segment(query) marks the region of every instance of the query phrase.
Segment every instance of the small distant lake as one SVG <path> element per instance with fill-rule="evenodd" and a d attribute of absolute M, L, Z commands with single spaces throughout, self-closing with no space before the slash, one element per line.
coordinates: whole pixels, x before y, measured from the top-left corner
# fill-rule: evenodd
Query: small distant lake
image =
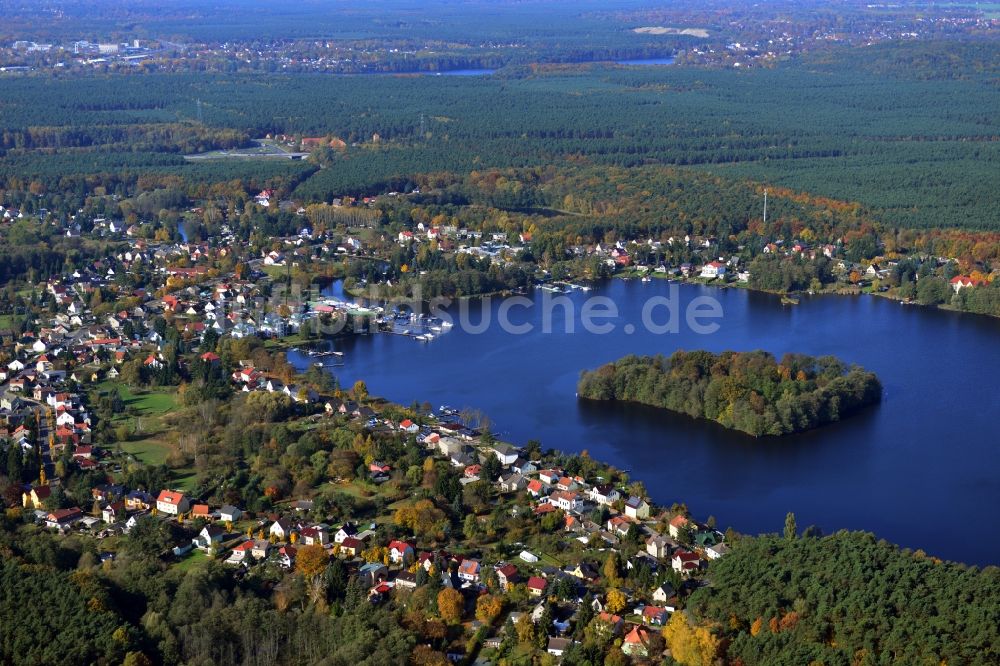
<path fill-rule="evenodd" d="M 668 65 L 674 64 L 675 60 L 673 57 L 668 57 L 664 58 L 634 59 L 616 61 L 616 64 L 630 66 L 645 66 Z"/>
<path fill-rule="evenodd" d="M 491 75 L 498 70 L 483 68 L 481 69 L 459 69 L 436 71 L 417 70 L 411 71 L 362 72 L 339 74 L 339 76 L 453 76 L 466 77 L 487 76 Z"/>

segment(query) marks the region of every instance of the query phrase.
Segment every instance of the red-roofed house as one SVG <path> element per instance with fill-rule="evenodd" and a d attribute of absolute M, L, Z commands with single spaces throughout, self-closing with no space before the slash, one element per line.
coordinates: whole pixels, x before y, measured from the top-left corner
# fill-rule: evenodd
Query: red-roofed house
<path fill-rule="evenodd" d="M 968 276 L 956 276 L 951 279 L 950 284 L 957 295 L 963 288 L 968 288 L 980 286 L 984 286 L 986 283 L 980 280 L 974 280 Z"/>
<path fill-rule="evenodd" d="M 680 534 L 680 530 L 688 525 L 688 519 L 682 515 L 675 516 L 670 522 L 668 530 L 671 537 L 677 539 Z"/>
<path fill-rule="evenodd" d="M 651 625 L 661 626 L 665 624 L 668 616 L 667 610 L 663 607 L 651 606 L 646 606 L 643 611 L 642 616 L 644 622 Z"/>
<path fill-rule="evenodd" d="M 395 540 L 389 543 L 389 555 L 392 562 L 397 563 L 402 563 L 407 556 L 413 557 L 415 551 L 414 546 L 409 543 L 404 541 Z"/>
<path fill-rule="evenodd" d="M 624 638 L 621 648 L 624 653 L 630 656 L 635 656 L 644 657 L 648 656 L 649 633 L 648 630 L 638 625 L 636 625 Z"/>
<path fill-rule="evenodd" d="M 182 493 L 166 490 L 162 490 L 157 498 L 156 505 L 157 510 L 162 513 L 175 516 L 187 512 L 190 507 L 189 501 Z"/>
<path fill-rule="evenodd" d="M 698 555 L 692 552 L 683 550 L 677 550 L 674 554 L 671 560 L 672 567 L 677 573 L 689 574 L 700 567 L 700 559 Z"/>
<path fill-rule="evenodd" d="M 531 576 L 527 582 L 527 588 L 531 596 L 541 596 L 544 594 L 547 587 L 547 580 L 543 578 L 535 576 Z"/>
<path fill-rule="evenodd" d="M 502 589 L 506 590 L 517 582 L 519 578 L 517 567 L 513 564 L 507 564 L 496 570 L 497 578 Z"/>
<path fill-rule="evenodd" d="M 462 580 L 472 583 L 478 582 L 480 575 L 480 564 L 478 560 L 471 559 L 467 559 L 460 564 L 458 570 L 458 577 Z"/>

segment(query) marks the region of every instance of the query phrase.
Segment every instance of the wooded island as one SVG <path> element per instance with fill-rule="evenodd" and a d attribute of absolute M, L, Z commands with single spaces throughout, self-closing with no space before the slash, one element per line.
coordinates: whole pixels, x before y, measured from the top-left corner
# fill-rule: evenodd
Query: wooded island
<path fill-rule="evenodd" d="M 756 436 L 783 435 L 807 430 L 836 421 L 857 410 L 880 401 L 882 388 L 878 377 L 858 366 L 849 366 L 832 356 L 815 357 L 799 354 L 786 354 L 779 363 L 771 353 L 762 351 L 738 352 L 676 351 L 671 357 L 630 355 L 592 371 L 583 371 L 578 384 L 578 395 L 586 399 L 636 402 L 715 421 L 724 426 Z"/>

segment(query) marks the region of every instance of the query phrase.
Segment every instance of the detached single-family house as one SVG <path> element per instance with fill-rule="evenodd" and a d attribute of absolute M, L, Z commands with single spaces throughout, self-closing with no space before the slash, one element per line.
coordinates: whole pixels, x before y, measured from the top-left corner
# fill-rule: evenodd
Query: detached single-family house
<path fill-rule="evenodd" d="M 565 511 L 577 511 L 581 506 L 581 501 L 578 493 L 573 491 L 559 491 L 551 495 L 551 503 L 555 506 Z"/>
<path fill-rule="evenodd" d="M 675 539 L 679 538 L 681 530 L 685 529 L 688 525 L 689 522 L 687 518 L 682 515 L 678 515 L 671 519 L 668 529 L 670 536 Z"/>
<path fill-rule="evenodd" d="M 664 603 L 666 602 L 675 595 L 675 591 L 670 583 L 664 583 L 655 589 L 652 595 L 653 602 Z"/>
<path fill-rule="evenodd" d="M 414 557 L 415 551 L 414 546 L 407 542 L 398 540 L 395 540 L 389 543 L 389 554 L 390 560 L 394 563 L 402 563 L 408 556 L 412 559 Z"/>
<path fill-rule="evenodd" d="M 666 608 L 655 606 L 647 606 L 643 609 L 642 618 L 644 623 L 657 626 L 663 626 L 666 622 L 668 615 Z"/>
<path fill-rule="evenodd" d="M 637 625 L 624 637 L 621 648 L 622 652 L 630 656 L 644 657 L 648 656 L 649 635 L 649 630 Z"/>
<path fill-rule="evenodd" d="M 640 520 L 648 518 L 650 514 L 650 506 L 644 499 L 631 495 L 625 503 L 624 510 L 626 516 L 635 520 Z"/>
<path fill-rule="evenodd" d="M 611 484 L 599 484 L 590 489 L 589 496 L 592 501 L 600 505 L 608 506 L 620 499 L 620 493 Z"/>
<path fill-rule="evenodd" d="M 272 523 L 269 529 L 269 535 L 283 541 L 288 539 L 292 530 L 292 526 L 289 520 L 282 518 Z"/>
<path fill-rule="evenodd" d="M 169 515 L 176 516 L 187 512 L 190 508 L 190 502 L 182 493 L 166 490 L 162 490 L 156 500 L 156 507 L 159 512 Z"/>
<path fill-rule="evenodd" d="M 206 525 L 196 537 L 191 541 L 195 548 L 206 551 L 218 546 L 222 543 L 225 531 L 222 527 L 213 524 L 211 525 Z"/>
<path fill-rule="evenodd" d="M 655 534 L 646 539 L 646 552 L 653 557 L 660 559 L 666 558 L 670 552 L 670 546 L 668 541 L 663 535 Z"/>
<path fill-rule="evenodd" d="M 225 562 L 227 564 L 237 565 L 246 563 L 250 560 L 252 560 L 253 541 L 248 540 L 241 543 L 234 548 Z"/>
<path fill-rule="evenodd" d="M 503 442 L 499 442 L 493 445 L 492 450 L 494 454 L 498 459 L 502 465 L 507 466 L 511 465 L 519 458 L 519 450 L 509 444 Z"/>
<path fill-rule="evenodd" d="M 531 576 L 527 582 L 527 587 L 528 591 L 531 596 L 540 597 L 544 595 L 547 587 L 547 580 L 544 578 L 536 576 Z"/>
<path fill-rule="evenodd" d="M 505 590 L 514 584 L 519 580 L 519 574 L 516 566 L 512 564 L 506 564 L 496 570 L 497 578 L 501 588 Z"/>
<path fill-rule="evenodd" d="M 475 583 L 479 581 L 480 575 L 480 561 L 473 559 L 466 559 L 459 565 L 458 572 L 459 579 L 471 583 Z"/>
<path fill-rule="evenodd" d="M 71 507 L 73 508 L 60 509 L 50 512 L 46 517 L 46 526 L 50 528 L 58 529 L 62 530 L 67 528 L 75 522 L 80 520 L 85 516 L 79 507 Z"/>
<path fill-rule="evenodd" d="M 674 554 L 671 560 L 671 564 L 674 571 L 684 574 L 689 574 L 700 568 L 700 558 L 696 553 L 683 550 L 677 550 Z"/>

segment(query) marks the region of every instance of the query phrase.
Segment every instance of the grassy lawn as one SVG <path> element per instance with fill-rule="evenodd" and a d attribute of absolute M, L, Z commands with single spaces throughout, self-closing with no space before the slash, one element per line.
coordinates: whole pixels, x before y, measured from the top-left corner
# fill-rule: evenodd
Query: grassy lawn
<path fill-rule="evenodd" d="M 14 319 L 14 315 L 6 314 L 8 315 L 0 315 L 0 329 L 5 329 L 10 328 Z"/>
<path fill-rule="evenodd" d="M 174 565 L 175 569 L 185 572 L 189 570 L 203 565 L 209 561 L 207 555 L 203 551 L 195 549 L 190 552 L 183 560 Z"/>
<path fill-rule="evenodd" d="M 119 391 L 126 406 L 137 410 L 146 416 L 162 415 L 176 408 L 176 394 L 171 391 L 143 391 L 135 394 L 127 386 L 120 386 Z"/>
<path fill-rule="evenodd" d="M 165 445 L 155 440 L 147 440 L 149 439 L 132 442 L 122 442 L 121 445 L 122 450 L 138 459 L 143 463 L 147 465 L 158 465 L 166 463 L 167 449 Z"/>
<path fill-rule="evenodd" d="M 552 566 L 562 568 L 563 564 L 560 560 L 557 559 L 553 556 L 547 553 L 540 552 L 536 554 L 538 554 L 539 560 L 539 564 Z"/>
<path fill-rule="evenodd" d="M 193 491 L 196 485 L 197 480 L 197 476 L 196 472 L 188 468 L 174 470 L 173 489 L 188 492 Z"/>

